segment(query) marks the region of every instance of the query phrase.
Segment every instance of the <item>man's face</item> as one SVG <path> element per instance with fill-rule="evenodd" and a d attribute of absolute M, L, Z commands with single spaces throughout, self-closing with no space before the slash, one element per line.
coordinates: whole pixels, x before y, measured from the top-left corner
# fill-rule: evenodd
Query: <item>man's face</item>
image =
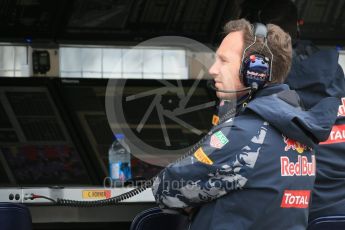
<path fill-rule="evenodd" d="M 222 90 L 240 90 L 246 87 L 240 82 L 239 72 L 242 58 L 243 44 L 243 31 L 236 31 L 228 34 L 223 40 L 221 44 L 216 53 L 216 60 L 209 70 L 209 74 L 212 76 L 215 82 L 215 88 Z M 225 93 L 217 92 L 217 97 L 221 99 L 234 99 L 242 96 L 246 94 L 246 92 L 238 93 Z"/>

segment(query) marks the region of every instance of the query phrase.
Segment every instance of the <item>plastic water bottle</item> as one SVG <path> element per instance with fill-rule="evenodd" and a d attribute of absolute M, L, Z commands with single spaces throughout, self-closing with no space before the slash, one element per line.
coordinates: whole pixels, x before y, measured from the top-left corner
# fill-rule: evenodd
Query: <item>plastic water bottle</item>
<path fill-rule="evenodd" d="M 124 135 L 122 134 L 116 134 L 113 142 L 109 149 L 108 155 L 109 159 L 109 174 L 115 187 L 119 187 L 123 186 L 124 182 L 132 178 L 131 177 L 130 150 L 128 145 L 126 144 Z"/>

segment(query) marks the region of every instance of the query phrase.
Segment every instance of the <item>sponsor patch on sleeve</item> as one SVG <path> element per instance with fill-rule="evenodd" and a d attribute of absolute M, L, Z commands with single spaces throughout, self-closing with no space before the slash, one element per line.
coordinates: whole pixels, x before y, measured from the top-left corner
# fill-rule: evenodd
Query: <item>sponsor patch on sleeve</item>
<path fill-rule="evenodd" d="M 223 131 L 218 131 L 212 135 L 210 139 L 210 146 L 215 148 L 220 149 L 229 142 L 229 141 L 226 136 L 221 132 Z"/>
<path fill-rule="evenodd" d="M 194 153 L 195 158 L 199 161 L 206 164 L 211 165 L 213 164 L 213 162 L 206 154 L 201 147 Z"/>
<path fill-rule="evenodd" d="M 219 121 L 219 117 L 217 115 L 213 115 L 212 119 L 212 123 L 214 126 L 218 125 Z"/>
<path fill-rule="evenodd" d="M 281 208 L 307 208 L 309 207 L 310 191 L 311 190 L 285 190 L 283 195 L 281 204 Z"/>

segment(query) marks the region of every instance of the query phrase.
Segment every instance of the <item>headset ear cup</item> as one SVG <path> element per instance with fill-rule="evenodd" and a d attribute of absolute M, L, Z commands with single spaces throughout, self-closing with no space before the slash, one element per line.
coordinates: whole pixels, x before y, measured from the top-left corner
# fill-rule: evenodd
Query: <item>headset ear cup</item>
<path fill-rule="evenodd" d="M 260 54 L 254 53 L 256 54 L 251 54 L 243 59 L 241 71 L 242 73 L 242 80 L 243 84 L 247 87 L 251 87 L 253 83 L 257 84 L 259 89 L 264 87 L 269 80 L 270 72 L 270 61 L 264 56 Z"/>

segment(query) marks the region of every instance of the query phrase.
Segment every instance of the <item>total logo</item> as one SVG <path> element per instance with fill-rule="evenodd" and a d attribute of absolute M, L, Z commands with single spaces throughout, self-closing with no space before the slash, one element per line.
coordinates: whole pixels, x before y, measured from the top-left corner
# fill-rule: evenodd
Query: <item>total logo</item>
<path fill-rule="evenodd" d="M 332 129 L 329 138 L 325 141 L 318 144 L 322 145 L 329 144 L 341 143 L 345 142 L 345 125 L 334 125 Z"/>
<path fill-rule="evenodd" d="M 289 158 L 285 156 L 280 157 L 281 169 L 281 176 L 315 176 L 316 168 L 316 162 L 315 157 L 313 154 L 311 157 L 311 162 L 309 162 L 307 156 L 302 156 L 298 155 L 298 160 L 296 163 L 292 162 L 291 163 Z"/>
<path fill-rule="evenodd" d="M 287 151 L 291 149 L 296 151 L 301 154 L 302 153 L 309 148 L 307 146 L 296 141 L 286 137 L 283 134 L 283 138 L 284 142 L 286 145 L 284 150 Z"/>
<path fill-rule="evenodd" d="M 282 209 L 283 208 L 308 208 L 309 204 L 310 194 L 310 190 L 285 190 L 283 196 L 281 204 Z"/>

